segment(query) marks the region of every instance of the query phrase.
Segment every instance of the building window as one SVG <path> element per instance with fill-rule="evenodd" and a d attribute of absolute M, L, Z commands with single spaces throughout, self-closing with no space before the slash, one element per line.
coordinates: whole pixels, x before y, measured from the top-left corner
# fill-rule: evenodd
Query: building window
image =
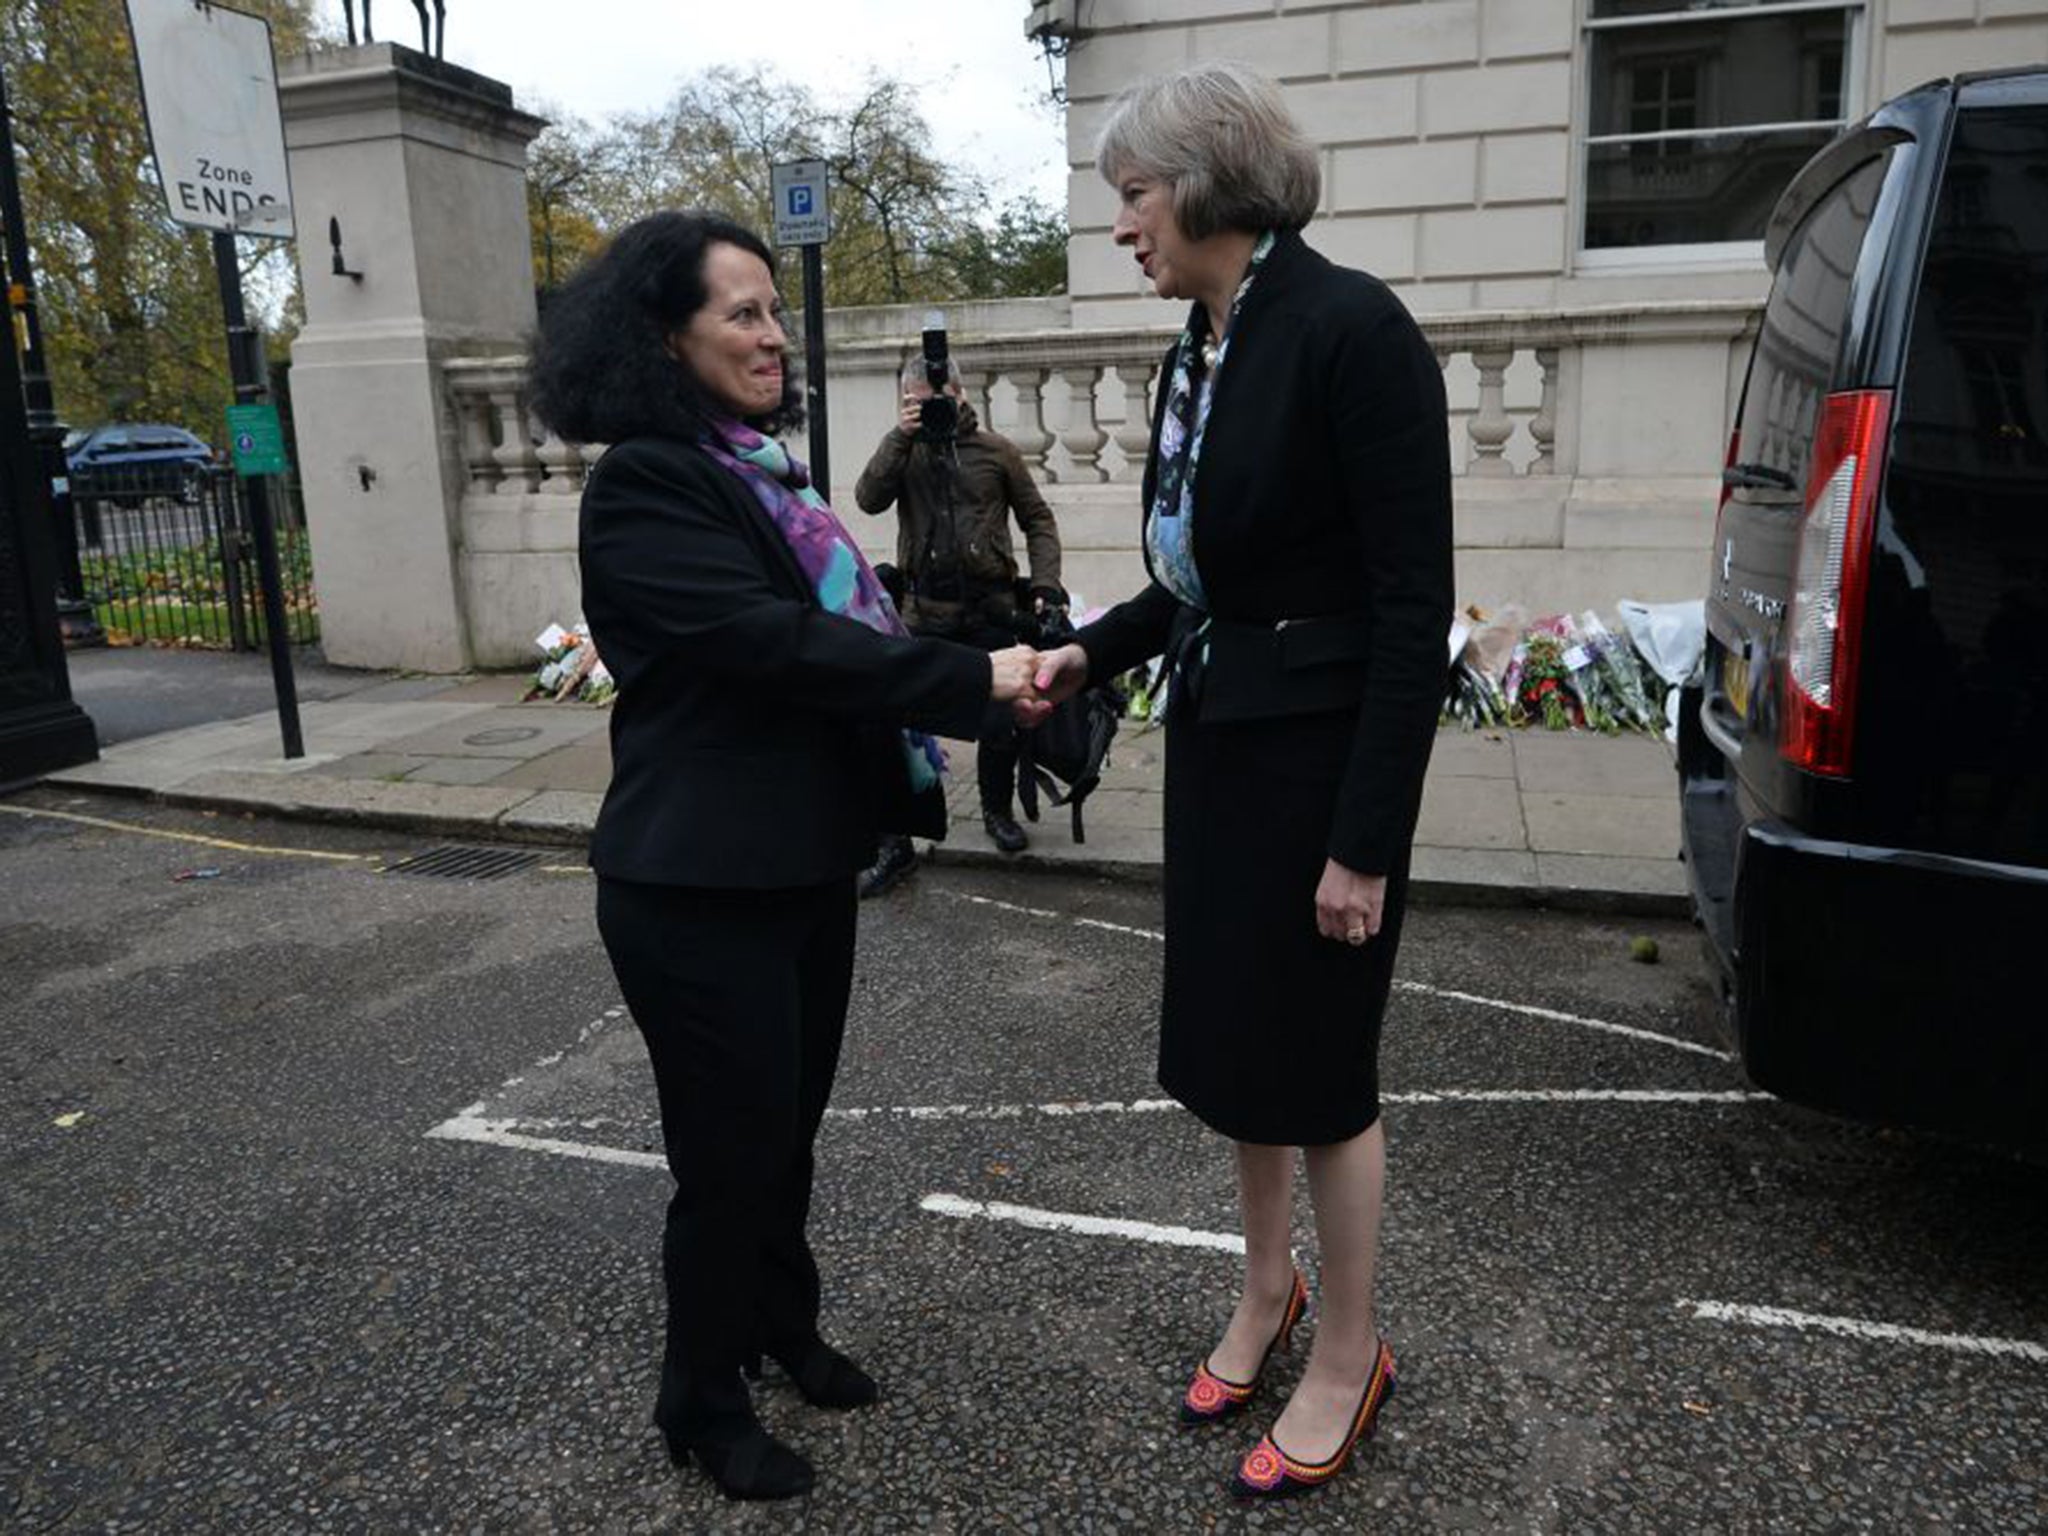
<path fill-rule="evenodd" d="M 1864 11 L 1861 0 L 1590 0 L 1585 22 L 1590 90 L 1582 245 L 1588 252 L 1647 247 L 1719 247 L 1734 253 L 1761 239 L 1770 211 L 1790 178 L 1857 110 L 1854 84 L 1844 66 Z"/>
<path fill-rule="evenodd" d="M 1638 62 L 1629 67 L 1628 146 L 1629 160 L 1636 165 L 1682 159 L 1690 153 L 1690 140 L 1675 136 L 1699 126 L 1699 98 L 1700 60 Z"/>

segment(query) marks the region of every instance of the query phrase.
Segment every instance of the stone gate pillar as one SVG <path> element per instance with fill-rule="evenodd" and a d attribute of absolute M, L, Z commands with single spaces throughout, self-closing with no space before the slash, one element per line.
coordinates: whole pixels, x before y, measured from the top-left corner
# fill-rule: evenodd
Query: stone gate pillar
<path fill-rule="evenodd" d="M 460 573 L 463 460 L 441 365 L 452 358 L 523 352 L 536 321 L 525 180 L 525 149 L 545 123 L 515 108 L 509 87 L 394 44 L 373 44 L 284 62 L 279 80 L 307 323 L 291 349 L 294 416 L 326 656 L 341 665 L 443 672 L 463 669 L 475 659 Z M 329 219 L 339 221 L 342 263 L 361 279 L 336 273 Z"/>

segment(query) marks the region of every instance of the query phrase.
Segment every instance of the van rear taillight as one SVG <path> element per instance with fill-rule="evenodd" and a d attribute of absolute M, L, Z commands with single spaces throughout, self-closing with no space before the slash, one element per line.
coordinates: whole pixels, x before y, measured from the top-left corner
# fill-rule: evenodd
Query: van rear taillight
<path fill-rule="evenodd" d="M 1877 501 L 1891 409 L 1890 391 L 1848 391 L 1828 396 L 1816 433 L 1812 470 L 1807 485 L 1795 580 L 1787 617 L 1786 683 L 1781 714 L 1780 753 L 1793 767 L 1840 778 L 1850 771 L 1857 679 Z"/>

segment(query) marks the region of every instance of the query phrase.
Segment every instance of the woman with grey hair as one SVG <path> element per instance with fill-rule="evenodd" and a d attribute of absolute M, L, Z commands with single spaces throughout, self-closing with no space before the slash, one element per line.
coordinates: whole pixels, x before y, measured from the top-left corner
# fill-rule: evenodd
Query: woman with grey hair
<path fill-rule="evenodd" d="M 1208 64 L 1134 87 L 1113 106 L 1096 162 L 1120 198 L 1113 239 L 1130 250 L 1159 296 L 1190 302 L 1186 328 L 1166 354 L 1143 487 L 1147 588 L 1041 659 L 1037 685 L 1055 699 L 1163 653 L 1169 669 L 1165 859 L 1166 946 L 1159 1070 L 1161 1086 L 1234 1145 L 1247 1251 L 1243 1289 L 1223 1337 L 1193 1374 L 1180 1413 L 1191 1424 L 1229 1420 L 1251 1401 L 1269 1355 L 1286 1346 L 1309 1298 L 1290 1251 L 1296 1147 L 1302 1149 L 1320 1251 L 1321 1320 L 1307 1366 L 1282 1414 L 1239 1466 L 1234 1486 L 1246 1498 L 1303 1492 L 1328 1482 L 1371 1429 L 1394 1386 L 1393 1353 L 1377 1332 L 1373 1295 L 1384 1173 L 1376 1056 L 1404 907 L 1409 852 L 1444 683 L 1444 636 L 1453 598 L 1447 417 L 1440 367 L 1411 316 L 1380 280 L 1330 264 L 1300 237 L 1320 198 L 1316 155 L 1271 83 L 1240 67 Z"/>

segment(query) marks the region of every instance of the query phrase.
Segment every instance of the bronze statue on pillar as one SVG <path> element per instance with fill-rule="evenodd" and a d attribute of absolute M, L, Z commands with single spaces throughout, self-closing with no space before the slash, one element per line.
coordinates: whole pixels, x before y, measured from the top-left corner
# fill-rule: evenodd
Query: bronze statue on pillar
<path fill-rule="evenodd" d="M 418 17 L 422 40 L 421 51 L 437 59 L 444 58 L 445 36 L 445 0 L 432 0 L 432 15 L 430 23 L 429 0 L 411 0 Z M 351 47 L 358 44 L 355 13 L 355 0 L 343 0 L 347 40 Z M 362 0 L 362 43 L 375 42 L 371 14 L 372 0 Z"/>
<path fill-rule="evenodd" d="M 434 26 L 431 49 L 429 45 L 429 29 L 428 0 L 411 0 L 419 17 L 422 39 L 422 52 L 430 52 L 432 57 L 438 60 L 442 59 L 445 40 L 445 0 L 432 0 Z"/>

